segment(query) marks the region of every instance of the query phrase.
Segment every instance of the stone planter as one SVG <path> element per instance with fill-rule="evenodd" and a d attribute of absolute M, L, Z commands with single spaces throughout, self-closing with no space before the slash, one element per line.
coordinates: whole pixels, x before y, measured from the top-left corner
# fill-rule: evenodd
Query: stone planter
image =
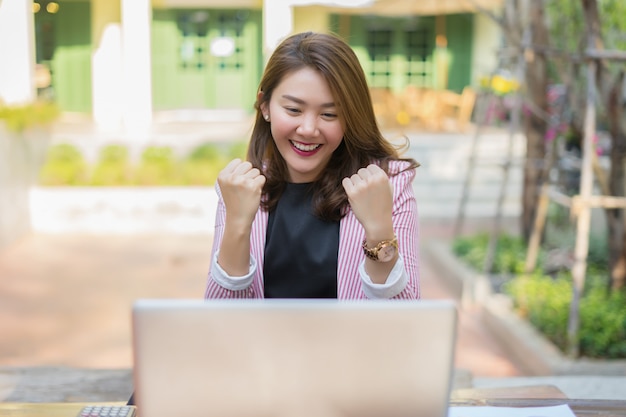
<path fill-rule="evenodd" d="M 8 130 L 0 120 L 0 251 L 30 232 L 31 228 L 29 205 L 29 193 L 44 159 L 50 140 L 50 135 L 48 131 L 42 128 L 32 129 L 17 133 Z"/>
<path fill-rule="evenodd" d="M 217 204 L 217 195 L 213 187 L 47 187 L 37 186 L 31 188 L 30 199 L 31 224 L 36 233 L 53 234 L 126 235 L 146 234 L 160 234 L 211 235 L 214 229 L 215 211 Z"/>
<path fill-rule="evenodd" d="M 552 343 L 529 323 L 518 316 L 512 309 L 512 301 L 505 295 L 496 293 L 492 290 L 490 280 L 483 275 L 471 269 L 453 254 L 449 242 L 433 241 L 425 244 L 422 249 L 425 256 L 429 256 L 438 274 L 462 301 L 463 305 L 472 305 L 480 308 L 482 319 L 487 327 L 501 344 L 507 355 L 531 376 L 567 375 L 626 376 L 626 360 L 571 359 L 565 355 Z"/>

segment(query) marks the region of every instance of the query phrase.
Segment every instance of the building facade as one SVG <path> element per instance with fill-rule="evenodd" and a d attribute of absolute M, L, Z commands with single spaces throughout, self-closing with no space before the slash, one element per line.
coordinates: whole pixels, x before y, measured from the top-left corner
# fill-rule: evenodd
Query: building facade
<path fill-rule="evenodd" d="M 90 115 L 96 123 L 105 126 L 148 126 L 157 112 L 190 109 L 236 110 L 251 113 L 264 61 L 280 40 L 290 33 L 306 30 L 331 31 L 344 37 L 355 50 L 364 68 L 371 86 L 400 91 L 408 85 L 448 89 L 460 91 L 494 69 L 496 49 L 499 43 L 499 29 L 486 17 L 471 10 L 432 15 L 408 14 L 379 15 L 369 7 L 373 3 L 356 0 L 63 0 L 0 0 L 0 98 L 9 103 L 29 100 L 43 94 L 53 96 L 64 112 Z"/>

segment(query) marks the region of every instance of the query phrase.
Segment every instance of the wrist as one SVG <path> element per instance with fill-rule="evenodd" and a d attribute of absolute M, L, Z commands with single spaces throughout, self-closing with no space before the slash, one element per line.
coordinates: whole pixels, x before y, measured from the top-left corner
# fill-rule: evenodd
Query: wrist
<path fill-rule="evenodd" d="M 234 237 L 245 237 L 250 235 L 252 228 L 252 223 L 245 221 L 238 221 L 233 219 L 229 220 L 227 217 L 224 226 L 225 232 Z"/>
<path fill-rule="evenodd" d="M 374 227 L 365 228 L 365 238 L 368 244 L 376 245 L 380 241 L 393 239 L 395 235 L 392 223 L 390 222 L 389 224 L 381 225 L 377 225 Z"/>

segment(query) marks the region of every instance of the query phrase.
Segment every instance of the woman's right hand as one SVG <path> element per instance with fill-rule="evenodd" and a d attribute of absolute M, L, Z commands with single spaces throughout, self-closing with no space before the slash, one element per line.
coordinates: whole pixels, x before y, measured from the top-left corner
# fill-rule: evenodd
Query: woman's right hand
<path fill-rule="evenodd" d="M 217 180 L 222 194 L 222 198 L 226 209 L 226 222 L 233 224 L 237 224 L 243 227 L 250 227 L 252 223 L 260 205 L 262 190 L 265 183 L 266 179 L 257 168 L 254 168 L 251 163 L 237 158 L 231 161 L 219 174 Z"/>

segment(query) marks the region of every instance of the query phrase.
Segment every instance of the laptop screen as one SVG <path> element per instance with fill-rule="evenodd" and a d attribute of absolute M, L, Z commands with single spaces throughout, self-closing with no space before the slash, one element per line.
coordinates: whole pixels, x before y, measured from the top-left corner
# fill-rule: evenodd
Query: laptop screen
<path fill-rule="evenodd" d="M 239 417 L 307 417 L 354 417 L 383 416 L 442 417 L 446 415 L 452 377 L 456 327 L 455 303 L 443 300 L 419 301 L 254 300 L 138 300 L 133 308 L 134 379 L 138 412 L 142 417 L 200 416 Z"/>

